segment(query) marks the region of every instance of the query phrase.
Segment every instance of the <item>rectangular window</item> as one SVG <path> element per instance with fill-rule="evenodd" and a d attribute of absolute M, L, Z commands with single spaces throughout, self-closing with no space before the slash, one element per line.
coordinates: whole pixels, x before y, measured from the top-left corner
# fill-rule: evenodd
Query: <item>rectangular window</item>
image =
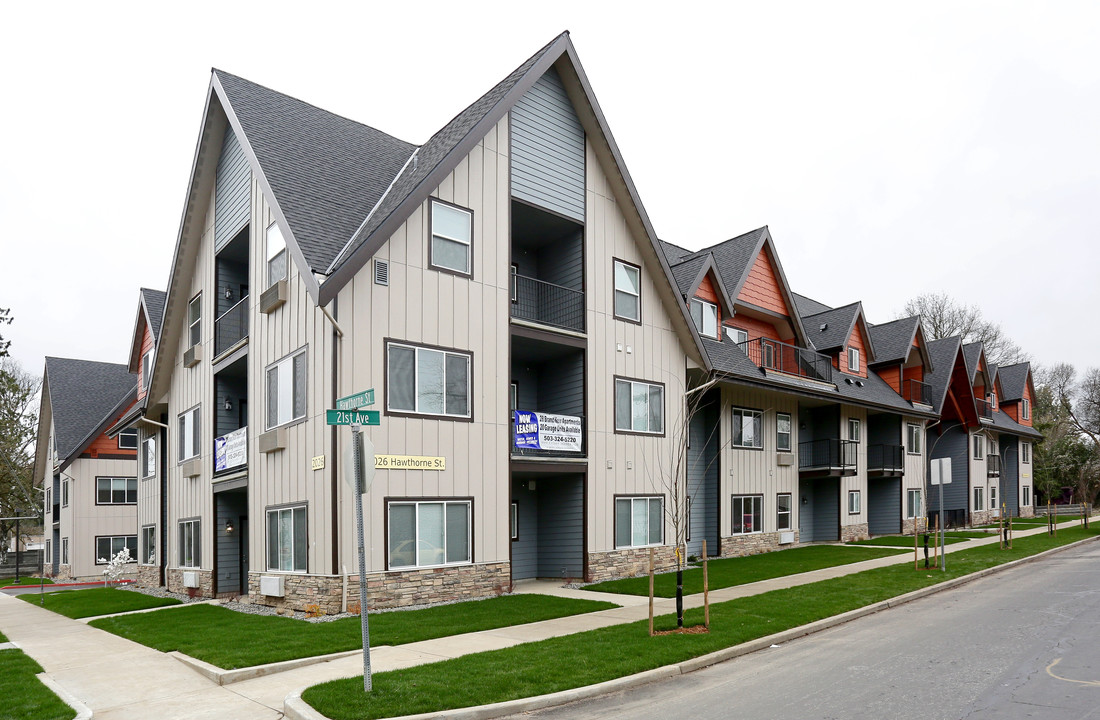
<path fill-rule="evenodd" d="M 156 466 L 155 461 L 155 446 L 156 442 L 154 437 L 149 437 L 142 442 L 141 459 L 141 477 L 145 479 L 152 477 L 155 473 Z"/>
<path fill-rule="evenodd" d="M 510 539 L 514 541 L 519 539 L 518 516 L 518 503 L 513 501 L 510 505 Z"/>
<path fill-rule="evenodd" d="M 763 497 L 759 495 L 733 495 L 732 500 L 732 534 L 748 534 L 762 532 L 762 503 Z"/>
<path fill-rule="evenodd" d="M 96 505 L 120 504 L 136 504 L 137 498 L 137 483 L 136 478 L 114 477 L 96 477 L 97 488 Z"/>
<path fill-rule="evenodd" d="M 720 339 L 718 335 L 718 308 L 715 304 L 695 298 L 691 298 L 690 309 L 691 316 L 700 334 L 709 338 Z"/>
<path fill-rule="evenodd" d="M 61 503 L 61 507 L 68 507 L 69 503 L 69 482 L 67 479 L 63 481 L 61 486 L 62 494 Z"/>
<path fill-rule="evenodd" d="M 126 549 L 129 557 L 128 562 L 137 562 L 137 535 L 128 535 L 124 536 L 96 536 L 96 565 L 107 564 L 119 553 Z"/>
<path fill-rule="evenodd" d="M 918 489 L 909 489 L 907 492 L 907 513 L 906 517 L 910 519 L 916 518 L 920 515 L 921 503 L 921 491 Z"/>
<path fill-rule="evenodd" d="M 620 497 L 615 499 L 615 544 L 617 548 L 650 546 L 663 544 L 664 517 L 663 512 L 663 498 L 658 496 L 651 497 Z"/>
<path fill-rule="evenodd" d="M 615 430 L 621 431 L 656 434 L 663 434 L 664 405 L 663 400 L 664 386 L 659 384 L 615 378 Z"/>
<path fill-rule="evenodd" d="M 201 293 L 191 300 L 188 307 L 188 331 L 189 347 L 199 345 L 201 341 Z"/>
<path fill-rule="evenodd" d="M 739 344 L 748 342 L 749 337 L 747 331 L 739 328 L 729 328 L 731 335 L 734 342 Z"/>
<path fill-rule="evenodd" d="M 514 411 L 518 409 L 518 384 L 514 382 L 510 384 L 510 410 Z"/>
<path fill-rule="evenodd" d="M 432 199 L 431 206 L 431 234 L 430 263 L 432 267 L 448 270 L 465 275 L 471 275 L 472 224 L 473 216 L 471 211 Z"/>
<path fill-rule="evenodd" d="M 63 537 L 61 544 L 61 565 L 69 565 L 69 537 Z"/>
<path fill-rule="evenodd" d="M 907 452 L 910 454 L 921 454 L 921 441 L 922 437 L 921 428 L 919 424 L 907 423 Z"/>
<path fill-rule="evenodd" d="M 136 429 L 127 429 L 121 431 L 118 435 L 118 447 L 121 449 L 137 449 L 138 445 Z"/>
<path fill-rule="evenodd" d="M 1022 398 L 1022 418 L 1026 420 L 1030 418 L 1030 402 L 1028 398 Z"/>
<path fill-rule="evenodd" d="M 1030 463 L 1030 443 L 1024 442 L 1021 445 L 1021 454 L 1023 463 Z"/>
<path fill-rule="evenodd" d="M 984 510 L 984 488 L 980 487 L 975 487 L 973 490 L 973 505 L 974 503 L 973 511 L 980 511 Z"/>
<path fill-rule="evenodd" d="M 974 459 L 979 460 L 983 459 L 983 452 L 984 444 L 980 435 L 975 435 L 973 438 L 973 455 Z"/>
<path fill-rule="evenodd" d="M 986 394 L 986 401 L 990 404 L 991 409 L 996 410 L 997 408 L 997 399 L 996 394 L 991 392 Z"/>
<path fill-rule="evenodd" d="M 1022 487 L 1022 505 L 1026 507 L 1031 506 L 1031 487 L 1026 485 Z"/>
<path fill-rule="evenodd" d="M 178 415 L 178 460 L 182 462 L 191 458 L 196 457 L 200 454 L 200 431 L 201 427 L 200 408 L 196 407 Z"/>
<path fill-rule="evenodd" d="M 860 351 L 856 348 L 849 347 L 847 352 L 848 368 L 850 372 L 859 372 L 860 368 Z"/>
<path fill-rule="evenodd" d="M 997 499 L 997 486 L 991 485 L 989 488 L 989 498 L 990 504 L 989 509 L 995 511 L 999 509 Z"/>
<path fill-rule="evenodd" d="M 304 348 L 268 367 L 266 371 L 266 397 L 267 403 L 266 428 L 270 429 L 306 417 L 306 354 Z"/>
<path fill-rule="evenodd" d="M 141 364 L 142 384 L 143 390 L 148 390 L 151 377 L 153 354 L 151 350 L 142 356 Z"/>
<path fill-rule="evenodd" d="M 190 519 L 179 522 L 179 550 L 178 561 L 180 567 L 198 567 L 201 561 L 201 550 L 200 519 Z"/>
<path fill-rule="evenodd" d="M 613 264 L 614 286 L 614 296 L 613 300 L 614 317 L 635 322 L 640 322 L 640 267 L 619 260 L 615 260 Z"/>
<path fill-rule="evenodd" d="M 788 493 L 777 495 L 777 506 L 776 510 L 777 522 L 777 530 L 780 531 L 792 530 L 792 495 Z"/>
<path fill-rule="evenodd" d="M 776 443 L 777 451 L 782 452 L 791 452 L 791 415 L 787 413 L 776 413 Z"/>
<path fill-rule="evenodd" d="M 306 506 L 267 510 L 267 540 L 268 544 L 267 563 L 267 570 L 295 572 L 307 572 L 307 545 L 308 539 L 306 521 Z"/>
<path fill-rule="evenodd" d="M 270 287 L 280 280 L 286 279 L 288 266 L 286 244 L 278 224 L 273 222 L 266 228 L 266 258 L 267 278 L 266 287 Z"/>
<path fill-rule="evenodd" d="M 472 535 L 471 500 L 457 501 L 393 502 L 388 503 L 388 530 L 389 568 L 438 566 L 471 562 L 471 541 Z"/>
<path fill-rule="evenodd" d="M 52 489 L 48 488 L 46 490 L 46 499 L 47 513 L 50 513 L 52 509 L 52 504 L 51 500 L 52 496 Z"/>
<path fill-rule="evenodd" d="M 848 440 L 859 443 L 861 439 L 860 432 L 860 420 L 856 418 L 848 418 Z"/>
<path fill-rule="evenodd" d="M 762 430 L 763 416 L 762 411 L 735 407 L 732 410 L 732 423 L 731 427 L 732 435 L 731 446 L 741 448 L 763 448 L 763 434 Z"/>
<path fill-rule="evenodd" d="M 141 530 L 140 557 L 140 563 L 146 565 L 153 565 L 156 561 L 155 534 L 155 526 L 143 526 Z"/>
<path fill-rule="evenodd" d="M 857 490 L 848 492 L 848 514 L 857 514 L 861 512 L 861 495 L 860 491 Z"/>
<path fill-rule="evenodd" d="M 987 438 L 987 455 L 997 455 L 997 446 L 996 441 L 992 438 Z"/>
<path fill-rule="evenodd" d="M 391 342 L 387 344 L 387 410 L 420 414 L 466 418 L 472 418 L 471 389 L 471 374 L 472 357 L 464 353 L 400 344 Z"/>
<path fill-rule="evenodd" d="M 511 303 L 518 303 L 518 279 L 519 271 L 518 264 L 512 263 L 511 266 L 511 274 L 510 278 L 511 282 Z"/>

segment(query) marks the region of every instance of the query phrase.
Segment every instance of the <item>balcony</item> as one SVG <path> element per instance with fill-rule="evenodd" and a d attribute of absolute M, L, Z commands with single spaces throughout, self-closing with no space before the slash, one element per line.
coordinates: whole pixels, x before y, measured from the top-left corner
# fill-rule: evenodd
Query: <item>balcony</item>
<path fill-rule="evenodd" d="M 974 398 L 977 406 L 978 419 L 983 421 L 992 422 L 992 409 L 990 403 L 983 399 Z"/>
<path fill-rule="evenodd" d="M 512 277 L 512 317 L 577 332 L 585 332 L 585 292 L 514 273 Z"/>
<path fill-rule="evenodd" d="M 902 445 L 882 444 L 868 445 L 867 455 L 868 473 L 875 473 L 885 475 L 895 475 L 904 473 L 904 465 L 905 449 Z"/>
<path fill-rule="evenodd" d="M 827 356 L 813 351 L 766 338 L 758 338 L 737 344 L 758 367 L 806 379 L 825 382 L 831 382 L 833 368 L 830 360 Z"/>
<path fill-rule="evenodd" d="M 986 459 L 987 469 L 987 477 L 999 477 L 1001 474 L 1002 465 L 1000 456 L 991 453 Z"/>
<path fill-rule="evenodd" d="M 919 403 L 931 406 L 931 388 L 929 384 L 919 381 L 910 379 L 903 382 L 903 397 L 908 401 L 912 403 Z"/>
<path fill-rule="evenodd" d="M 571 457 L 582 458 L 586 456 L 586 423 L 584 417 L 546 413 L 534 411 L 517 410 L 513 414 L 511 431 L 511 452 L 514 457 Z"/>
<path fill-rule="evenodd" d="M 52 504 L 52 514 L 51 516 L 52 522 L 57 523 L 60 519 L 60 504 Z"/>
<path fill-rule="evenodd" d="M 858 442 L 829 438 L 799 442 L 799 472 L 810 472 L 826 475 L 854 475 L 856 470 Z"/>
<path fill-rule="evenodd" d="M 239 301 L 215 320 L 215 357 L 219 356 L 235 346 L 241 341 L 248 336 L 249 325 L 248 306 L 248 296 L 246 295 Z"/>

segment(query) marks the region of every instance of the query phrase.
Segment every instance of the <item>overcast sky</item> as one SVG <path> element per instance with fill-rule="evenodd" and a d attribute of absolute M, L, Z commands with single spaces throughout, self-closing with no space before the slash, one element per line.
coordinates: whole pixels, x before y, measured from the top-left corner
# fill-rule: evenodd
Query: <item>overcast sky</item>
<path fill-rule="evenodd" d="M 567 28 L 660 238 L 695 249 L 767 224 L 794 290 L 835 306 L 861 299 L 871 323 L 891 320 L 911 296 L 940 291 L 980 308 L 1039 362 L 1100 366 L 1100 341 L 1094 327 L 1100 295 L 1100 3 L 630 3 L 618 11 L 595 2 L 519 3 L 498 3 L 325 3 L 12 3 L 4 8 L 0 188 L 0 307 L 11 307 L 16 323 L 0 327 L 17 361 L 40 373 L 45 354 L 126 363 L 140 287 L 166 287 L 211 67 L 217 67 L 419 144 L 553 37 Z"/>

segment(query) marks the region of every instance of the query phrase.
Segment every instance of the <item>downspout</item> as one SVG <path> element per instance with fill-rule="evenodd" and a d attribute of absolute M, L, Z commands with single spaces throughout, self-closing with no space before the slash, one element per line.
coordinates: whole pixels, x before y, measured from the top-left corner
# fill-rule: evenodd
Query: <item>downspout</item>
<path fill-rule="evenodd" d="M 330 454 L 332 461 L 330 472 L 330 496 L 332 537 L 331 538 L 331 573 L 335 575 L 340 570 L 339 557 L 339 485 L 338 426 L 330 426 Z M 332 325 L 331 390 L 331 407 L 336 407 L 339 385 L 338 380 L 340 339 L 344 336 L 335 318 L 338 308 L 338 298 L 334 298 L 332 302 L 333 314 L 324 307 L 320 308 Z M 345 574 L 342 604 L 346 603 L 346 574 Z"/>
<path fill-rule="evenodd" d="M 159 455 L 160 493 L 160 526 L 161 530 L 160 539 L 159 585 L 167 588 L 167 522 L 167 497 L 167 433 L 168 425 L 161 423 L 157 423 L 161 428 L 159 435 L 159 440 L 161 451 Z M 167 419 L 163 414 L 161 419 Z"/>

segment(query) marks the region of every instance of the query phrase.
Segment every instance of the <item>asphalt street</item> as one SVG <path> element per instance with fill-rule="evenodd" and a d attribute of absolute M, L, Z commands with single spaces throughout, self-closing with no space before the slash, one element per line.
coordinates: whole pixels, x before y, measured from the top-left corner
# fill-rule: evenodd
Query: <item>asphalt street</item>
<path fill-rule="evenodd" d="M 695 720 L 742 718 L 932 719 L 1100 718 L 1100 544 L 1089 544 L 786 644 L 679 677 L 584 702 L 524 715 L 542 720 L 573 718 L 679 718 Z"/>

